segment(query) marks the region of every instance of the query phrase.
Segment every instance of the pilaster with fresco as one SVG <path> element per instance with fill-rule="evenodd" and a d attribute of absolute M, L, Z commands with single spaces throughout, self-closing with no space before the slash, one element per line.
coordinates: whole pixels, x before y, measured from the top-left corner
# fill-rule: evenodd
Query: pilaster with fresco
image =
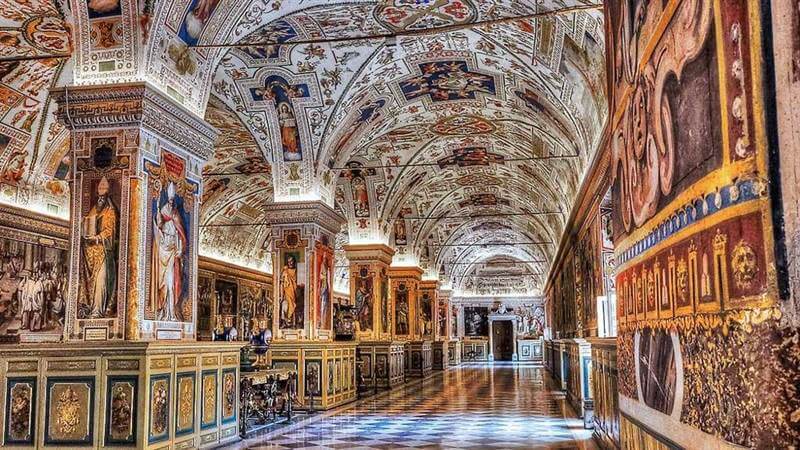
<path fill-rule="evenodd" d="M 70 128 L 75 162 L 75 193 L 72 197 L 72 210 L 76 219 L 72 221 L 71 239 L 73 256 L 69 274 L 70 290 L 66 326 L 69 340 L 195 340 L 196 290 L 191 288 L 197 283 L 198 220 L 202 165 L 211 152 L 217 131 L 142 83 L 113 87 L 88 87 L 57 90 L 54 95 L 60 107 L 58 116 Z"/>
<path fill-rule="evenodd" d="M 350 297 L 349 302 L 354 308 L 354 320 L 358 342 L 359 389 L 366 392 L 378 388 L 386 389 L 396 386 L 404 381 L 404 367 L 403 342 L 393 340 L 391 334 L 394 321 L 391 305 L 389 274 L 389 269 L 394 251 L 390 246 L 376 244 L 345 245 L 346 256 L 349 262 L 350 279 Z"/>
<path fill-rule="evenodd" d="M 334 239 L 344 222 L 342 216 L 322 202 L 290 202 L 268 205 L 271 234 L 270 242 L 273 258 L 273 275 L 274 303 L 273 322 L 274 338 L 269 353 L 273 368 L 289 369 L 298 373 L 298 396 L 304 405 L 327 409 L 353 400 L 356 395 L 355 374 L 356 346 L 354 342 L 334 343 L 333 310 Z"/>

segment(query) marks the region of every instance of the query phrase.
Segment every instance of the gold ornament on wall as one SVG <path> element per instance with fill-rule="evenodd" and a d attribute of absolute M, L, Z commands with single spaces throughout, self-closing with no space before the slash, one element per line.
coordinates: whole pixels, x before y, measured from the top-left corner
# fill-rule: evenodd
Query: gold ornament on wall
<path fill-rule="evenodd" d="M 731 260 L 735 285 L 740 289 L 747 289 L 751 287 L 759 271 L 757 257 L 752 247 L 745 240 L 740 240 L 733 249 Z"/>
<path fill-rule="evenodd" d="M 63 435 L 72 435 L 80 424 L 80 401 L 76 392 L 69 385 L 65 390 L 60 393 L 56 409 L 56 416 L 55 420 L 59 433 Z"/>

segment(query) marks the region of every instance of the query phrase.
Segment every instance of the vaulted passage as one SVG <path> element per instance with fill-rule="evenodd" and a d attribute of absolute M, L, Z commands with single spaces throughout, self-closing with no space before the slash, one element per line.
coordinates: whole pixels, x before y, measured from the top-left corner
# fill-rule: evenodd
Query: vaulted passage
<path fill-rule="evenodd" d="M 138 448 L 150 450 L 262 446 L 269 448 L 541 448 L 666 449 L 797 448 L 800 442 L 800 108 L 800 2 L 784 0 L 0 0 L 0 446 L 7 448 Z"/>

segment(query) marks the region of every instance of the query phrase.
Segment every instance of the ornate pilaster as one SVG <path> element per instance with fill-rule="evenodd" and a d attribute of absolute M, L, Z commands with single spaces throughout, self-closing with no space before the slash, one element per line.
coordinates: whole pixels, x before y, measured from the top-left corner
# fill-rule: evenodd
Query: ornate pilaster
<path fill-rule="evenodd" d="M 73 193 L 71 203 L 71 253 L 66 324 L 66 337 L 71 340 L 105 340 L 118 339 L 141 340 L 194 340 L 196 333 L 197 238 L 199 207 L 202 186 L 201 167 L 211 154 L 217 130 L 144 83 L 107 86 L 68 87 L 55 90 L 52 95 L 59 106 L 58 117 L 70 129 L 73 154 Z"/>
<path fill-rule="evenodd" d="M 334 238 L 345 222 L 343 217 L 324 203 L 317 201 L 278 203 L 266 206 L 271 228 L 270 244 L 273 257 L 273 284 L 276 298 L 273 327 L 276 339 L 289 341 L 312 340 L 332 341 L 334 336 L 332 328 L 333 304 Z"/>
<path fill-rule="evenodd" d="M 389 272 L 393 313 L 392 334 L 395 340 L 414 340 L 419 338 L 419 333 L 417 321 L 418 297 L 419 285 L 423 271 L 417 267 L 390 267 Z"/>
<path fill-rule="evenodd" d="M 350 265 L 350 301 L 356 308 L 356 315 L 358 327 L 357 338 L 362 341 L 379 340 L 387 340 L 391 339 L 393 319 L 389 293 L 389 282 L 388 269 L 395 251 L 389 246 L 382 244 L 371 244 L 369 245 L 346 245 L 345 249 Z"/>

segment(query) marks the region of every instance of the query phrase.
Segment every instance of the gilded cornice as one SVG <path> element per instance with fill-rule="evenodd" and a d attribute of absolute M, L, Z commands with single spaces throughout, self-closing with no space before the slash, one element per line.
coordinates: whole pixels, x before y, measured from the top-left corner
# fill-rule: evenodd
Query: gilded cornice
<path fill-rule="evenodd" d="M 274 203 L 265 206 L 266 223 L 274 226 L 311 224 L 319 226 L 330 233 L 334 235 L 338 233 L 346 222 L 345 217 L 340 214 L 326 204 L 320 201 L 302 201 L 300 202 Z"/>
<path fill-rule="evenodd" d="M 438 280 L 422 280 L 419 285 L 420 290 L 421 289 L 430 289 L 434 290 L 437 289 L 439 283 Z"/>
<path fill-rule="evenodd" d="M 51 93 L 58 106 L 57 116 L 60 121 L 73 130 L 88 130 L 113 127 L 143 127 L 168 140 L 205 161 L 213 157 L 213 146 L 219 132 L 205 121 L 146 83 L 130 83 L 101 86 L 85 86 L 56 88 Z"/>
<path fill-rule="evenodd" d="M 390 267 L 388 273 L 390 277 L 394 279 L 407 278 L 415 279 L 417 281 L 421 281 L 421 277 L 424 272 L 421 268 L 413 266 L 407 267 Z"/>
<path fill-rule="evenodd" d="M 360 245 L 345 245 L 344 248 L 347 257 L 351 264 L 356 263 L 370 263 L 379 262 L 388 266 L 392 263 L 392 258 L 395 253 L 394 249 L 384 244 L 364 244 Z"/>

